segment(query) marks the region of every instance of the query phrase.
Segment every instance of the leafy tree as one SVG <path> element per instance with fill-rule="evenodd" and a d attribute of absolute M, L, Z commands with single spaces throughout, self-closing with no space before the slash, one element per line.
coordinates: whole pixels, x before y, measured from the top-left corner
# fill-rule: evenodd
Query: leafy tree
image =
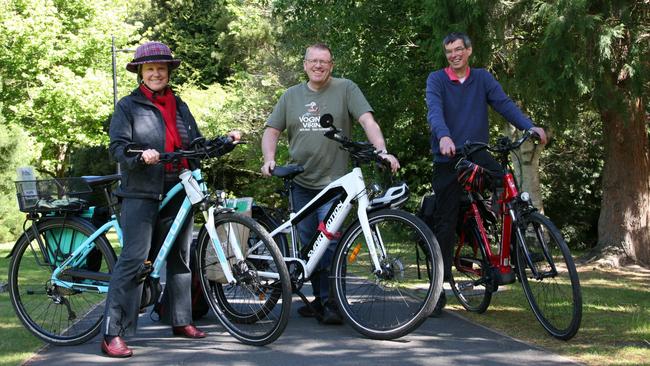
<path fill-rule="evenodd" d="M 3 1 L 0 5 L 0 74 L 3 84 L 0 100 L 5 103 L 2 112 L 6 117 L 8 123 L 19 123 L 43 145 L 43 156 L 39 163 L 39 169 L 44 173 L 55 176 L 63 176 L 69 164 L 70 152 L 77 146 L 96 145 L 108 142 L 101 125 L 112 111 L 111 63 L 110 50 L 112 32 L 121 44 L 125 44 L 135 28 L 124 22 L 128 9 L 126 1 L 54 0 L 39 1 L 29 0 Z"/>
<path fill-rule="evenodd" d="M 175 55 L 183 60 L 184 64 L 173 78 L 179 85 L 192 84 L 204 88 L 214 83 L 224 83 L 237 72 L 254 65 L 261 51 L 267 48 L 272 38 L 272 29 L 268 21 L 268 1 L 236 0 L 151 0 L 148 8 L 138 15 L 142 19 L 145 38 L 159 40 L 169 45 Z"/>
<path fill-rule="evenodd" d="M 23 166 L 28 166 L 32 165 L 39 153 L 40 147 L 23 129 L 18 126 L 13 125 L 4 125 L 4 117 L 0 113 L 0 124 L 5 126 L 0 131 L 0 241 L 3 242 L 14 240 L 22 233 L 22 226 L 24 219 L 24 215 L 18 211 L 18 205 L 16 199 L 16 187 L 14 183 L 16 176 L 16 168 Z"/>
<path fill-rule="evenodd" d="M 621 258 L 650 264 L 650 166 L 648 132 L 648 110 L 647 101 L 649 89 L 650 3 L 638 0 L 596 1 L 520 1 L 508 14 L 520 24 L 513 28 L 513 36 L 519 44 L 516 56 L 516 75 L 524 94 L 548 114 L 548 119 L 561 130 L 572 129 L 583 110 L 596 112 L 602 122 L 602 140 L 604 148 L 604 166 L 602 172 L 602 200 L 598 230 L 598 255 L 616 266 Z M 585 128 L 599 128 L 597 124 Z"/>

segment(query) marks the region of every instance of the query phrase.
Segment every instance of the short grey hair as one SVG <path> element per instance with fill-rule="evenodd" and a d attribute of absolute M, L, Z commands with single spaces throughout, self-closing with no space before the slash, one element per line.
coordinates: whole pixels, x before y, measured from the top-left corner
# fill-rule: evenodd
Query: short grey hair
<path fill-rule="evenodd" d="M 458 40 L 462 40 L 465 48 L 470 48 L 472 47 L 471 42 L 471 40 L 467 34 L 460 32 L 454 32 L 450 33 L 446 36 L 445 37 L 442 42 L 443 50 L 445 46 Z"/>
<path fill-rule="evenodd" d="M 328 51 L 332 60 L 333 60 L 333 54 L 330 48 L 327 44 L 323 43 L 314 43 L 306 48 L 305 55 L 305 60 L 307 57 L 307 53 L 308 53 L 310 49 L 315 49 L 324 50 Z"/>

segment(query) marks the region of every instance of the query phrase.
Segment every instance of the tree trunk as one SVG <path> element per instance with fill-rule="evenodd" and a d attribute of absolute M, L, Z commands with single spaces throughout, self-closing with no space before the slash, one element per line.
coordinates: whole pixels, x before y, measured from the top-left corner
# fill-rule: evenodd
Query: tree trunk
<path fill-rule="evenodd" d="M 57 155 L 58 161 L 55 165 L 55 177 L 59 177 L 61 178 L 66 176 L 67 170 L 69 144 L 65 143 L 67 144 L 62 144 L 58 146 L 58 150 Z"/>
<path fill-rule="evenodd" d="M 602 175 L 603 191 L 601 209 L 598 225 L 598 244 L 595 249 L 596 259 L 609 265 L 616 266 L 629 262 L 637 262 L 646 265 L 650 264 L 650 169 L 647 121 L 643 99 L 638 97 L 627 101 L 628 111 L 606 110 L 601 113 L 603 122 L 605 145 L 605 163 Z"/>
<path fill-rule="evenodd" d="M 534 206 L 543 213 L 544 209 L 543 200 L 541 192 L 539 168 L 539 160 L 543 149 L 543 145 L 536 144 L 529 140 L 520 147 L 517 157 L 512 153 L 512 164 L 515 176 L 520 186 L 519 189 L 523 192 L 528 192 L 532 199 Z M 516 129 L 508 124 L 507 128 L 511 138 L 518 138 L 515 134 Z"/>

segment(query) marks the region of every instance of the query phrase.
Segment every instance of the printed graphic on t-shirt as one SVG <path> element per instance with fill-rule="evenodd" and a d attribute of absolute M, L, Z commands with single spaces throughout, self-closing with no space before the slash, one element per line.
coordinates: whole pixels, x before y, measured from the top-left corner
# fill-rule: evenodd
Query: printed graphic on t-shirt
<path fill-rule="evenodd" d="M 315 132 L 326 131 L 327 129 L 320 126 L 319 119 L 320 121 L 319 105 L 314 101 L 313 101 L 305 105 L 307 111 L 298 118 L 302 126 L 299 129 L 300 132 Z"/>

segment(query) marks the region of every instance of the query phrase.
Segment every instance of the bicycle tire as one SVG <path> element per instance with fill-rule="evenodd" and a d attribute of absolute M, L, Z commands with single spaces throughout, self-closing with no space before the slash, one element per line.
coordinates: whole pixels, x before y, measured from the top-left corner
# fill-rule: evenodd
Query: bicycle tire
<path fill-rule="evenodd" d="M 517 270 L 525 295 L 536 318 L 547 332 L 557 339 L 568 340 L 575 336 L 580 326 L 582 314 L 582 298 L 578 275 L 574 262 L 569 249 L 560 232 L 550 220 L 536 211 L 520 218 L 517 240 L 516 259 Z M 532 262 L 537 270 L 548 274 L 542 278 L 535 279 L 530 265 L 527 261 L 524 249 L 528 250 Z M 551 266 L 556 268 L 555 274 Z"/>
<path fill-rule="evenodd" d="M 370 338 L 387 340 L 401 337 L 413 331 L 424 322 L 433 310 L 442 290 L 443 269 L 440 250 L 434 235 L 425 223 L 414 215 L 400 210 L 384 209 L 368 214 L 368 220 L 374 237 L 382 240 L 387 253 L 379 259 L 385 275 L 376 275 L 359 220 L 352 224 L 339 242 L 332 265 L 331 287 L 338 306 L 347 323 L 360 333 Z"/>
<path fill-rule="evenodd" d="M 288 271 L 280 252 L 273 240 L 262 226 L 249 217 L 234 213 L 226 213 L 215 216 L 215 227 L 226 253 L 227 258 L 232 259 L 231 247 L 225 244 L 227 240 L 235 237 L 241 243 L 247 243 L 245 265 L 251 270 L 239 271 L 234 267 L 241 268 L 235 262 L 231 264 L 237 283 L 233 284 L 225 283 L 225 278 L 217 279 L 213 273 L 221 271 L 218 259 L 210 256 L 212 242 L 206 230 L 202 230 L 198 239 L 198 256 L 201 276 L 200 280 L 203 291 L 209 305 L 227 331 L 243 343 L 258 346 L 268 344 L 276 340 L 284 331 L 290 314 L 291 298 L 291 286 Z M 264 279 L 258 276 L 258 270 L 279 273 L 279 280 Z M 270 256 L 270 260 L 249 257 L 253 255 L 261 255 Z M 250 252 L 251 247 L 261 241 L 262 245 L 255 250 Z"/>
<path fill-rule="evenodd" d="M 56 345 L 73 345 L 83 343 L 94 337 L 99 331 L 104 318 L 104 307 L 107 293 L 61 288 L 51 283 L 53 268 L 69 256 L 75 243 L 80 244 L 97 230 L 88 222 L 78 219 L 49 218 L 37 223 L 39 235 L 46 248 L 45 253 L 41 250 L 30 228 L 17 241 L 9 267 L 9 291 L 12 304 L 18 317 L 27 330 L 43 341 Z M 93 241 L 101 256 L 98 263 L 96 256 L 92 264 L 88 259 L 79 269 L 106 274 L 112 273 L 116 260 L 116 256 L 106 237 L 102 235 Z M 108 281 L 91 280 L 75 277 L 66 277 L 66 281 L 83 283 L 88 281 L 108 287 Z"/>
<path fill-rule="evenodd" d="M 270 233 L 278 227 L 279 223 L 272 217 L 264 212 L 264 208 L 257 206 L 252 209 L 252 218 L 262 226 L 266 231 Z M 286 234 L 282 233 L 278 233 L 272 237 L 284 257 L 289 256 L 289 243 Z"/>
<path fill-rule="evenodd" d="M 453 292 L 459 302 L 467 311 L 479 313 L 484 313 L 490 305 L 492 294 L 490 272 L 490 266 L 478 229 L 473 219 L 465 232 L 465 237 L 471 242 L 459 242 L 454 254 L 453 261 L 453 267 L 449 281 Z"/>

